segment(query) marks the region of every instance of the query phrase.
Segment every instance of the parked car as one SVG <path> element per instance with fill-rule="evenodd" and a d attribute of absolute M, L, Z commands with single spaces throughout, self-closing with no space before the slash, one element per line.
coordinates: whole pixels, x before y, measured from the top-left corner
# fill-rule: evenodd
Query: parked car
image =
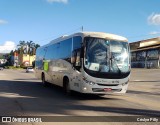
<path fill-rule="evenodd" d="M 26 73 L 33 72 L 34 72 L 34 71 L 33 67 L 27 67 L 26 69 Z"/>

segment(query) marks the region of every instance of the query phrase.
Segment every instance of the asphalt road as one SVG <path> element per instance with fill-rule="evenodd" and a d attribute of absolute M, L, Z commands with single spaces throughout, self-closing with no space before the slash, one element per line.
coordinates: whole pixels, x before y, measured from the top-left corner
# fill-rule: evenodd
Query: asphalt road
<path fill-rule="evenodd" d="M 5 69 L 7 70 L 0 71 L 0 116 L 60 116 L 68 115 L 75 116 L 118 116 L 149 115 L 160 116 L 160 69 L 132 69 L 132 73 L 131 76 L 128 90 L 126 94 L 122 95 L 108 95 L 101 97 L 90 95 L 85 95 L 76 93 L 72 96 L 68 96 L 64 94 L 61 88 L 55 86 L 51 86 L 46 88 L 42 86 L 41 82 L 35 78 L 34 73 L 27 73 L 23 70 L 11 70 Z M 88 125 L 90 123 L 83 123 Z M 112 124 L 117 124 L 116 122 Z M 126 123 L 127 125 L 130 123 Z"/>

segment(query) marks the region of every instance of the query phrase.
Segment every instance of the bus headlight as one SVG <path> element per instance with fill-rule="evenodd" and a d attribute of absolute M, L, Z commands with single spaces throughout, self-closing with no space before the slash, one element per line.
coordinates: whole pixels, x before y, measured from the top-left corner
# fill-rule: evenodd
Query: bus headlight
<path fill-rule="evenodd" d="M 89 81 L 90 86 L 91 85 L 94 85 L 97 84 L 91 81 Z"/>
<path fill-rule="evenodd" d="M 124 83 L 122 83 L 122 86 L 126 85 L 127 83 L 128 85 L 128 81 Z"/>
<path fill-rule="evenodd" d="M 91 85 L 95 85 L 97 83 L 90 81 L 89 81 L 84 77 L 83 76 L 83 81 L 87 84 Z"/>

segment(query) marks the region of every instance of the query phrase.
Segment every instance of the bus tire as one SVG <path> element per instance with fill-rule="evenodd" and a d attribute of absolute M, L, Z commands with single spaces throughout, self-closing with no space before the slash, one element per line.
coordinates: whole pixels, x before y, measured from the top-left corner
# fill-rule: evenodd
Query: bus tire
<path fill-rule="evenodd" d="M 46 86 L 47 88 L 48 84 L 45 80 L 45 75 L 46 74 L 42 73 L 42 83 L 45 88 Z"/>
<path fill-rule="evenodd" d="M 67 95 L 71 95 L 71 93 L 72 93 L 70 88 L 69 79 L 66 77 L 64 77 L 63 81 L 63 85 L 64 91 Z"/>

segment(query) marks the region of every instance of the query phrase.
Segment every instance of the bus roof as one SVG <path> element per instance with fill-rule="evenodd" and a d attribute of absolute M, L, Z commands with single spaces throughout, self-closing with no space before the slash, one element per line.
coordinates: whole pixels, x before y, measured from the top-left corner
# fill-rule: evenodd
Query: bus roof
<path fill-rule="evenodd" d="M 118 35 L 112 34 L 101 32 L 77 32 L 79 33 L 75 33 L 71 35 L 65 35 L 53 40 L 49 43 L 41 47 L 44 47 L 50 44 L 57 43 L 62 40 L 64 40 L 72 37 L 75 36 L 90 37 L 94 37 L 107 39 L 112 40 L 116 40 L 124 42 L 128 42 L 127 38 L 123 37 Z"/>
<path fill-rule="evenodd" d="M 128 42 L 127 38 L 123 37 L 118 35 L 112 34 L 101 32 L 81 32 L 79 33 L 75 33 L 75 35 L 83 34 L 84 37 L 88 37 L 86 36 L 91 37 L 95 37 L 109 39 L 113 40 L 117 40 L 121 41 Z"/>

